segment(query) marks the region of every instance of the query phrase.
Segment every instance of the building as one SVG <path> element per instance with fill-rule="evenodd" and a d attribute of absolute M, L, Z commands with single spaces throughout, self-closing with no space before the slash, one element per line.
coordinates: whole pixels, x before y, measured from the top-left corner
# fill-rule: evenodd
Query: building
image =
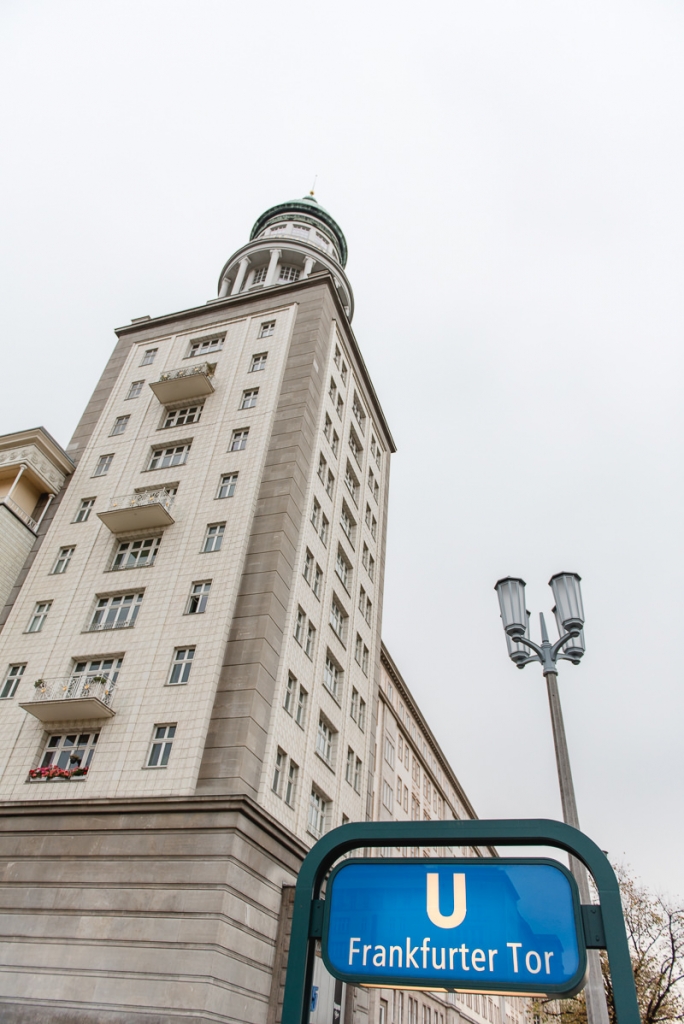
<path fill-rule="evenodd" d="M 382 645 L 376 728 L 375 785 L 373 811 L 375 820 L 454 820 L 476 818 L 475 812 L 410 690 L 386 647 Z M 527 1000 L 479 993 L 373 989 L 371 996 L 370 1017 L 377 1024 L 525 1024 Z M 459 848 L 398 848 L 381 850 L 383 856 L 497 856 L 493 848 Z"/>
<path fill-rule="evenodd" d="M 16 585 L 20 586 L 25 576 L 23 570 L 30 553 L 39 546 L 54 513 L 53 500 L 57 498 L 74 468 L 74 463 L 44 428 L 40 427 L 0 437 L 0 610 L 4 607 Z"/>
<path fill-rule="evenodd" d="M 374 693 L 378 686 L 389 464 L 394 444 L 350 324 L 354 299 L 345 272 L 347 241 L 333 218 L 311 196 L 271 208 L 257 219 L 249 242 L 230 258 L 220 273 L 218 296 L 200 307 L 135 320 L 117 331 L 117 344 L 65 454 L 55 446 L 47 453 L 61 479 L 36 476 L 33 455 L 23 478 L 36 492 L 57 491 L 70 471 L 44 542 L 35 547 L 6 608 L 0 643 L 0 778 L 2 871 L 0 1000 L 3 1021 L 275 1021 L 286 945 L 288 894 L 306 850 L 328 827 L 371 816 Z M 31 432 L 32 442 L 45 456 L 48 435 Z M 18 482 L 4 502 L 22 500 Z"/>

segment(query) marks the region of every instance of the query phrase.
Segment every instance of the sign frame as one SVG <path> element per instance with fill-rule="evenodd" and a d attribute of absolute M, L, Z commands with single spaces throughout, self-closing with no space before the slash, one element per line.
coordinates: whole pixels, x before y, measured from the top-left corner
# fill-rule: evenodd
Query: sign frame
<path fill-rule="evenodd" d="M 327 878 L 326 892 L 329 892 L 336 874 L 350 865 L 371 864 L 379 868 L 393 864 L 405 866 L 414 863 L 422 867 L 460 865 L 542 865 L 550 866 L 562 873 L 569 882 L 573 908 L 573 914 L 578 944 L 579 966 L 573 977 L 565 984 L 545 984 L 542 992 L 549 997 L 570 997 L 581 989 L 586 982 L 587 960 L 580 899 L 577 883 L 566 866 L 550 858 L 479 858 L 475 857 L 465 858 L 372 858 L 364 857 L 338 863 Z M 372 979 L 361 978 L 356 971 L 343 972 L 332 964 L 328 956 L 327 942 L 331 910 L 331 900 L 326 898 L 324 902 L 321 944 L 323 961 L 329 973 L 350 985 L 371 985 L 385 988 L 452 989 L 437 975 L 420 979 L 420 984 L 389 975 L 373 974 Z M 474 975 L 472 982 L 467 984 L 467 991 L 482 991 L 490 994 L 498 989 L 513 994 L 530 994 L 530 983 L 522 981 L 502 983 L 495 983 L 496 988 L 484 977 L 480 982 Z"/>
<path fill-rule="evenodd" d="M 337 860 L 354 849 L 399 846 L 548 846 L 568 852 L 586 866 L 593 878 L 601 904 L 582 908 L 585 948 L 606 949 L 611 976 L 617 1024 L 641 1024 L 617 878 L 605 854 L 587 835 L 567 824 L 549 819 L 495 819 L 418 822 L 367 822 L 345 824 L 324 835 L 311 849 L 302 863 L 296 885 L 281 1024 L 308 1024 L 316 940 L 321 937 L 325 903 L 320 897 L 325 879 Z"/>

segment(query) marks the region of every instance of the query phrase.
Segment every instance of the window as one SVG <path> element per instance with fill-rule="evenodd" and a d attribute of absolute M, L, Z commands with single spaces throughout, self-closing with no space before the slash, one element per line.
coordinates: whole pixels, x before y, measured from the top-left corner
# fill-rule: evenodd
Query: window
<path fill-rule="evenodd" d="M 295 619 L 294 638 L 302 646 L 304 636 L 306 621 L 306 614 L 300 606 L 297 611 L 296 621 Z"/>
<path fill-rule="evenodd" d="M 354 770 L 353 787 L 357 793 L 361 793 L 362 766 L 362 762 L 360 758 L 356 757 L 355 760 Z"/>
<path fill-rule="evenodd" d="M 234 497 L 238 476 L 237 472 L 229 474 L 224 474 L 221 478 L 219 489 L 217 496 L 218 499 Z"/>
<path fill-rule="evenodd" d="M 334 597 L 331 604 L 330 619 L 330 623 L 335 633 L 342 643 L 345 643 L 346 628 L 348 617 L 337 602 Z"/>
<path fill-rule="evenodd" d="M 158 725 L 154 726 L 153 740 L 148 758 L 147 767 L 152 768 L 159 768 L 166 767 L 169 761 L 173 740 L 176 734 L 176 724 L 169 725 Z"/>
<path fill-rule="evenodd" d="M 326 412 L 325 418 L 324 435 L 329 444 L 330 443 L 332 434 L 332 422 L 328 414 Z"/>
<path fill-rule="evenodd" d="M 337 400 L 336 407 L 336 411 L 339 418 L 342 419 L 343 415 L 343 407 L 344 403 L 341 395 L 338 395 Z"/>
<path fill-rule="evenodd" d="M 336 343 L 334 354 L 334 362 L 338 369 L 339 369 L 341 362 L 341 351 L 338 345 Z"/>
<path fill-rule="evenodd" d="M 289 282 L 294 282 L 298 280 L 301 272 L 300 269 L 295 267 L 282 265 L 280 268 L 279 281 L 284 283 Z"/>
<path fill-rule="evenodd" d="M 345 781 L 351 785 L 353 781 L 354 763 L 355 755 L 353 749 L 349 746 L 347 753 L 345 776 Z"/>
<path fill-rule="evenodd" d="M 375 571 L 375 561 L 372 555 L 369 555 L 368 567 L 367 568 L 368 574 L 371 581 L 374 581 Z"/>
<path fill-rule="evenodd" d="M 357 723 L 361 731 L 365 731 L 366 707 L 366 703 L 364 699 L 360 697 L 359 702 L 359 710 Z"/>
<path fill-rule="evenodd" d="M 372 602 L 368 597 L 366 600 L 365 614 L 365 618 L 368 624 L 371 625 L 372 619 Z"/>
<path fill-rule="evenodd" d="M 187 683 L 189 678 L 195 653 L 195 646 L 184 648 L 177 648 L 175 651 L 170 676 L 168 682 L 169 685 L 177 685 Z"/>
<path fill-rule="evenodd" d="M 209 594 L 211 589 L 211 581 L 205 581 L 192 584 L 191 591 L 186 612 L 186 614 L 201 614 L 205 612 Z"/>
<path fill-rule="evenodd" d="M 329 521 L 324 513 L 321 520 L 320 537 L 323 544 L 327 546 L 328 537 L 329 531 Z"/>
<path fill-rule="evenodd" d="M 48 614 L 52 602 L 39 602 L 36 605 L 26 632 L 33 633 L 41 631 Z"/>
<path fill-rule="evenodd" d="M 381 463 L 381 448 L 374 435 L 371 435 L 371 452 L 375 459 L 377 466 L 380 467 Z"/>
<path fill-rule="evenodd" d="M 234 430 L 229 450 L 230 451 L 240 451 L 245 449 L 247 444 L 247 440 L 249 432 L 249 428 Z"/>
<path fill-rule="evenodd" d="M 352 405 L 352 410 L 362 432 L 365 433 L 365 427 L 366 415 L 357 394 L 354 394 L 354 399 Z"/>
<path fill-rule="evenodd" d="M 260 339 L 274 335 L 275 326 L 276 322 L 274 319 L 270 321 L 264 322 L 261 324 L 258 336 Z"/>
<path fill-rule="evenodd" d="M 99 736 L 98 732 L 86 734 L 51 735 L 48 739 L 44 752 L 40 767 L 57 767 L 64 770 L 78 768 L 89 768 L 94 754 Z"/>
<path fill-rule="evenodd" d="M 272 784 L 272 790 L 277 796 L 281 796 L 281 785 L 283 772 L 286 759 L 286 753 L 278 747 L 276 754 Z"/>
<path fill-rule="evenodd" d="M 308 697 L 307 691 L 300 685 L 299 690 L 296 710 L 295 711 L 295 722 L 302 728 L 304 728 L 306 717 L 306 712 Z"/>
<path fill-rule="evenodd" d="M 109 454 L 100 457 L 94 472 L 93 476 L 97 477 L 102 476 L 107 474 L 113 461 L 114 456 L 113 454 Z"/>
<path fill-rule="evenodd" d="M 257 398 L 259 389 L 251 389 L 243 392 L 242 401 L 241 399 L 240 409 L 244 410 L 254 408 L 257 403 Z"/>
<path fill-rule="evenodd" d="M 382 802 L 386 809 L 391 812 L 393 811 L 394 797 L 393 787 L 385 780 L 383 783 L 383 793 Z"/>
<path fill-rule="evenodd" d="M 335 457 L 337 457 L 338 453 L 339 445 L 339 437 L 336 431 L 333 431 L 331 444 L 331 448 Z"/>
<path fill-rule="evenodd" d="M 0 694 L 0 699 L 8 699 L 14 696 L 25 670 L 26 664 L 15 664 L 9 666 Z"/>
<path fill-rule="evenodd" d="M 81 500 L 81 503 L 75 517 L 74 522 L 78 523 L 87 521 L 91 511 L 95 503 L 96 498 L 87 498 Z"/>
<path fill-rule="evenodd" d="M 359 600 L 358 607 L 361 612 L 365 617 L 366 598 L 366 594 L 365 589 L 361 585 L 359 592 Z"/>
<path fill-rule="evenodd" d="M 361 663 L 362 656 L 363 650 L 363 641 L 361 636 L 357 632 L 355 643 L 355 659 L 360 666 Z"/>
<path fill-rule="evenodd" d="M 161 541 L 161 537 L 121 542 L 118 546 L 112 567 L 113 571 L 153 565 L 155 561 Z"/>
<path fill-rule="evenodd" d="M 202 410 L 202 405 L 195 405 L 190 407 L 186 407 L 166 412 L 163 428 L 167 428 L 195 423 L 199 422 Z"/>
<path fill-rule="evenodd" d="M 100 682 L 103 677 L 112 684 L 116 684 L 123 661 L 123 657 L 118 657 L 76 662 L 72 670 L 72 679 L 86 684 L 97 678 Z"/>
<path fill-rule="evenodd" d="M 290 759 L 285 794 L 285 803 L 290 807 L 294 806 L 296 796 L 296 792 L 298 773 L 298 766 Z"/>
<path fill-rule="evenodd" d="M 362 549 L 362 564 L 366 570 L 368 569 L 369 551 L 368 547 L 364 541 Z"/>
<path fill-rule="evenodd" d="M 364 643 L 361 662 L 361 668 L 363 672 L 367 677 L 369 668 L 369 651 L 368 647 Z"/>
<path fill-rule="evenodd" d="M 225 531 L 225 523 L 208 524 L 202 551 L 205 553 L 220 551 Z"/>
<path fill-rule="evenodd" d="M 355 504 L 358 505 L 359 483 L 351 467 L 351 464 L 347 460 L 345 475 L 345 483 Z"/>
<path fill-rule="evenodd" d="M 329 396 L 334 405 L 337 393 L 337 388 L 335 380 L 331 377 L 330 381 L 329 390 Z"/>
<path fill-rule="evenodd" d="M 305 650 L 305 654 L 312 660 L 315 646 L 316 630 L 311 621 L 309 621 L 307 631 Z"/>
<path fill-rule="evenodd" d="M 340 519 L 340 523 L 344 532 L 352 546 L 354 546 L 355 522 L 345 503 L 343 502 Z"/>
<path fill-rule="evenodd" d="M 316 746 L 316 751 L 329 767 L 332 767 L 334 742 L 335 732 L 325 718 L 321 715 L 319 719 Z"/>
<path fill-rule="evenodd" d="M 127 428 L 130 417 L 129 415 L 117 417 L 110 435 L 116 435 L 123 434 Z"/>
<path fill-rule="evenodd" d="M 327 801 L 313 788 L 310 797 L 307 825 L 307 830 L 317 838 L 325 833 L 329 811 L 329 801 Z"/>
<path fill-rule="evenodd" d="M 283 704 L 284 709 L 289 715 L 293 714 L 297 682 L 296 678 L 292 673 L 288 673 Z"/>
<path fill-rule="evenodd" d="M 203 339 L 192 342 L 188 353 L 188 357 L 203 355 L 211 352 L 220 351 L 223 347 L 225 339 L 225 335 Z"/>
<path fill-rule="evenodd" d="M 143 357 L 140 364 L 141 366 L 153 364 L 158 350 L 156 347 L 151 349 L 145 350 Z"/>
<path fill-rule="evenodd" d="M 256 285 L 264 282 L 267 276 L 268 266 L 263 266 L 255 269 L 252 284 Z M 275 230 L 279 230 L 277 227 Z M 273 227 L 271 230 L 274 231 Z"/>
<path fill-rule="evenodd" d="M 96 608 L 89 626 L 89 630 L 94 631 L 134 627 L 135 623 L 143 597 L 143 593 L 121 595 L 99 598 Z"/>
<path fill-rule="evenodd" d="M 268 353 L 263 353 L 253 354 L 250 368 L 250 372 L 257 372 L 265 369 Z"/>
<path fill-rule="evenodd" d="M 320 596 L 322 584 L 323 574 L 321 567 L 316 563 L 312 588 L 315 597 L 320 600 Z"/>
<path fill-rule="evenodd" d="M 351 580 L 352 574 L 351 567 L 341 547 L 338 547 L 335 571 L 348 593 L 351 587 Z"/>
<path fill-rule="evenodd" d="M 320 525 L 321 509 L 320 503 L 314 497 L 311 519 L 312 524 L 318 534 Z"/>
<path fill-rule="evenodd" d="M 314 559 L 312 553 L 307 549 L 306 551 L 303 575 L 306 582 L 311 585 L 313 575 Z"/>
<path fill-rule="evenodd" d="M 369 469 L 368 476 L 368 485 L 372 495 L 375 501 L 378 502 L 379 498 L 379 486 L 373 474 L 372 470 Z"/>
<path fill-rule="evenodd" d="M 395 748 L 393 743 L 390 738 L 386 736 L 384 744 L 384 756 L 385 760 L 393 770 L 395 766 Z"/>
<path fill-rule="evenodd" d="M 173 467 L 185 464 L 191 447 L 190 443 L 164 448 L 153 449 L 152 455 L 148 469 L 153 470 L 163 468 Z"/>
<path fill-rule="evenodd" d="M 415 821 L 420 820 L 420 803 L 418 798 L 412 795 L 411 808 L 411 819 Z"/>
<path fill-rule="evenodd" d="M 319 454 L 318 476 L 322 483 L 325 484 L 325 478 L 327 466 L 327 462 L 322 454 Z"/>
<path fill-rule="evenodd" d="M 350 429 L 349 440 L 349 447 L 358 465 L 361 465 L 363 454 L 363 450 L 356 434 L 353 429 Z"/>
<path fill-rule="evenodd" d="M 401 809 L 402 801 L 402 790 L 403 792 L 402 780 L 399 778 L 397 778 L 397 787 L 396 796 L 398 805 Z"/>
<path fill-rule="evenodd" d="M 325 487 L 326 493 L 329 498 L 333 499 L 334 485 L 335 479 L 333 473 L 329 470 L 328 470 L 326 482 Z"/>
<path fill-rule="evenodd" d="M 328 651 L 326 658 L 324 667 L 323 680 L 324 686 L 339 703 L 343 674 L 342 670 Z"/>
<path fill-rule="evenodd" d="M 52 574 L 62 574 L 66 571 L 75 550 L 75 546 L 61 548 L 58 557 L 52 570 Z"/>
<path fill-rule="evenodd" d="M 126 396 L 126 400 L 135 399 L 139 397 L 142 391 L 143 386 L 145 382 L 144 380 L 139 380 L 131 383 L 129 390 Z"/>
<path fill-rule="evenodd" d="M 341 367 L 340 374 L 344 385 L 346 385 L 347 381 L 348 369 L 343 359 Z"/>
<path fill-rule="evenodd" d="M 406 813 L 408 813 L 408 793 L 409 795 L 408 787 L 404 786 L 403 801 L 403 808 Z"/>

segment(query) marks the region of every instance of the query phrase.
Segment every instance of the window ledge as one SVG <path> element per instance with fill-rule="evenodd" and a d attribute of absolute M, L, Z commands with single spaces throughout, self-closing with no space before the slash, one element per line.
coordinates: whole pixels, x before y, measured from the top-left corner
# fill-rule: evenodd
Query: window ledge
<path fill-rule="evenodd" d="M 316 749 L 314 752 L 317 758 L 335 775 L 335 770 L 332 764 L 325 759 Z"/>

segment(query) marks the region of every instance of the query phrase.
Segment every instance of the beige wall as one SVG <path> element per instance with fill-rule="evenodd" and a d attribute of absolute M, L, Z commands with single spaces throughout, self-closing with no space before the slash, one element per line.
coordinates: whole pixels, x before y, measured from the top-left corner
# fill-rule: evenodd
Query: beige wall
<path fill-rule="evenodd" d="M 5 506 L 0 503 L 0 608 L 4 605 L 35 541 L 35 534 L 22 522 Z"/>

